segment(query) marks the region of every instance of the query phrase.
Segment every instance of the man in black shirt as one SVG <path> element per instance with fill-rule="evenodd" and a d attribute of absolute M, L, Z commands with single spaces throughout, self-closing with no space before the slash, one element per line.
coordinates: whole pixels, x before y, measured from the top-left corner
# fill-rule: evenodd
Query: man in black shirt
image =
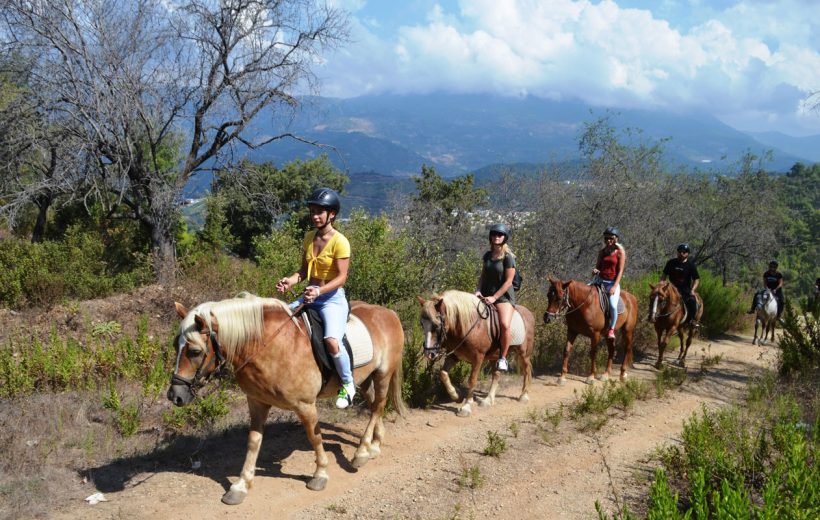
<path fill-rule="evenodd" d="M 697 302 L 694 296 L 694 293 L 699 284 L 699 275 L 696 267 L 693 262 L 689 261 L 690 248 L 688 244 L 682 243 L 677 246 L 677 257 L 669 260 L 665 266 L 661 277 L 661 281 L 665 281 L 668 277 L 670 281 L 678 290 L 682 297 L 687 309 L 688 315 L 694 326 L 699 325 L 695 320 L 697 309 Z"/>
<path fill-rule="evenodd" d="M 784 305 L 784 298 L 782 290 L 783 284 L 783 276 L 778 270 L 777 272 L 778 264 L 777 260 L 772 260 L 769 264 L 768 270 L 763 273 L 764 286 L 771 290 L 775 297 L 777 304 L 777 318 L 781 317 Z M 754 302 L 753 302 L 751 311 L 746 313 L 753 314 L 754 312 Z"/>

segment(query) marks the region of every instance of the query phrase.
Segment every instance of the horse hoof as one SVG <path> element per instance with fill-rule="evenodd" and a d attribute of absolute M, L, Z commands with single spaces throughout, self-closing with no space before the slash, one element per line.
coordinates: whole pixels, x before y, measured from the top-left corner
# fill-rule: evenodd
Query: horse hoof
<path fill-rule="evenodd" d="M 654 366 L 655 369 L 660 370 L 662 369 L 662 363 L 663 362 L 659 361 L 655 363 Z"/>
<path fill-rule="evenodd" d="M 595 383 L 595 377 L 591 376 L 589 376 L 585 379 L 585 383 L 589 385 L 594 385 Z"/>
<path fill-rule="evenodd" d="M 462 417 L 470 417 L 471 415 L 471 409 L 468 407 L 463 407 L 457 411 L 457 416 Z"/>
<path fill-rule="evenodd" d="M 223 495 L 221 499 L 222 502 L 228 505 L 238 505 L 242 503 L 247 495 L 247 492 L 239 491 L 231 489 Z"/>
<path fill-rule="evenodd" d="M 488 407 L 493 405 L 494 403 L 495 402 L 488 398 L 484 398 L 486 399 L 481 399 L 477 400 L 478 405 L 481 407 Z"/>
<path fill-rule="evenodd" d="M 558 380 L 558 386 L 565 386 L 567 381 L 566 380 L 565 378 L 561 377 Z"/>
<path fill-rule="evenodd" d="M 324 490 L 328 481 L 327 477 L 314 477 L 309 481 L 307 485 L 308 489 L 315 491 L 320 491 Z"/>
<path fill-rule="evenodd" d="M 523 394 L 519 397 L 518 401 L 521 403 L 528 403 L 530 400 L 527 394 Z"/>
<path fill-rule="evenodd" d="M 609 375 L 607 374 L 603 374 L 599 376 L 598 375 L 597 378 L 599 381 L 604 381 L 604 382 L 609 380 Z"/>
<path fill-rule="evenodd" d="M 374 458 L 378 457 L 380 455 L 381 451 L 379 447 L 374 445 L 371 445 L 369 451 L 369 458 L 373 459 Z"/>
<path fill-rule="evenodd" d="M 620 382 L 623 382 L 627 380 L 627 373 L 622 373 L 620 376 Z"/>
<path fill-rule="evenodd" d="M 365 455 L 361 456 L 356 456 L 351 463 L 353 467 L 358 469 L 362 467 L 369 461 L 370 457 Z"/>

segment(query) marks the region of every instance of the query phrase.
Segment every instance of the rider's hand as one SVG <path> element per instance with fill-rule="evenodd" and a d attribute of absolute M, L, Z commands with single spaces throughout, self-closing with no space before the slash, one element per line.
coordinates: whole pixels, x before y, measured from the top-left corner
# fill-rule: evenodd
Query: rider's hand
<path fill-rule="evenodd" d="M 479 291 L 474 292 L 475 296 L 479 298 L 479 299 L 483 299 L 483 296 L 481 292 Z"/>
<path fill-rule="evenodd" d="M 291 286 L 290 280 L 286 277 L 278 281 L 276 285 L 276 289 L 281 293 L 283 293 L 288 290 Z"/>
<path fill-rule="evenodd" d="M 304 298 L 305 303 L 312 303 L 319 295 L 319 287 L 311 285 L 306 287 L 303 292 Z"/>
<path fill-rule="evenodd" d="M 613 285 L 609 290 L 609 295 L 614 295 L 615 293 L 615 286 Z"/>
<path fill-rule="evenodd" d="M 495 296 L 491 295 L 484 298 L 484 302 L 489 305 L 495 303 L 496 299 L 497 300 Z"/>
<path fill-rule="evenodd" d="M 598 275 L 600 272 L 600 270 L 596 268 L 593 268 L 592 270 L 592 274 L 594 275 Z"/>

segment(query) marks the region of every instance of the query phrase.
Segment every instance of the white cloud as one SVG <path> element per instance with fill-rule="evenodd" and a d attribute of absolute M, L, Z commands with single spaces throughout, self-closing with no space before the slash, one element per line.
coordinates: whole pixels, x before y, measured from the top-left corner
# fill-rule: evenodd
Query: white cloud
<path fill-rule="evenodd" d="M 712 5 L 709 18 L 686 24 L 658 18 L 648 9 L 624 8 L 611 0 L 594 3 L 587 0 L 460 0 L 456 9 L 434 4 L 425 18 L 396 29 L 392 40 L 379 39 L 362 23 L 353 27 L 357 43 L 328 68 L 325 84 L 331 95 L 349 96 L 372 92 L 423 92 L 441 90 L 464 92 L 491 92 L 516 95 L 523 92 L 550 97 L 578 97 L 587 102 L 633 107 L 669 107 L 707 110 L 746 125 L 790 122 L 820 131 L 820 117 L 806 114 L 799 101 L 811 92 L 820 89 L 820 40 L 817 23 L 807 13 L 808 0 L 723 2 L 731 5 L 722 12 Z M 335 0 L 362 9 L 362 0 Z M 670 12 L 677 5 L 668 0 L 661 5 Z"/>

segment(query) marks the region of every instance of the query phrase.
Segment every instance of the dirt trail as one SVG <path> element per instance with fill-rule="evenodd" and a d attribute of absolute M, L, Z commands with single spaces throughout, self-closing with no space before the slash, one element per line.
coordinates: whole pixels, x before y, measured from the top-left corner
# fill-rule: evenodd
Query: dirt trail
<path fill-rule="evenodd" d="M 108 501 L 90 507 L 79 499 L 55 518 L 255 518 L 424 519 L 501 517 L 524 518 L 594 518 L 596 498 L 610 512 L 631 498 L 643 496 L 648 488 L 651 468 L 645 462 L 659 444 L 677 442 L 683 421 L 704 404 L 709 407 L 731 404 L 741 395 L 751 373 L 775 362 L 776 348 L 753 346 L 749 337 L 694 344 L 689 352 L 689 381 L 679 390 L 672 390 L 663 398 L 637 402 L 632 410 L 612 417 L 602 429 L 593 433 L 580 433 L 576 425 L 565 419 L 556 429 L 538 430 L 530 417 L 532 410 L 558 409 L 559 403 L 569 403 L 587 386 L 576 376 L 564 387 L 555 386 L 556 377 L 540 376 L 533 381 L 528 405 L 514 401 L 520 389 L 520 378 L 508 377 L 493 408 L 474 407 L 472 418 L 455 417 L 455 406 L 446 402 L 429 410 L 413 410 L 408 417 L 386 421 L 387 437 L 380 456 L 356 472 L 349 463 L 366 418 L 329 409 L 322 412 L 324 441 L 330 458 L 328 487 L 322 492 L 311 492 L 304 486 L 313 469 L 313 454 L 298 423 L 280 422 L 267 425 L 255 483 L 244 503 L 233 507 L 222 505 L 219 498 L 238 474 L 244 455 L 244 445 L 225 447 L 224 453 L 214 449 L 214 441 L 201 455 L 201 468 L 183 473 L 162 468 L 136 475 L 119 491 L 105 493 Z M 497 458 L 482 455 L 490 430 L 505 438 L 509 449 Z M 629 376 L 654 380 L 652 355 L 636 364 Z M 474 490 L 460 482 L 466 470 L 475 466 L 484 483 Z M 721 356 L 721 361 L 695 380 L 704 356 Z M 518 436 L 513 435 L 510 425 L 518 422 Z"/>

